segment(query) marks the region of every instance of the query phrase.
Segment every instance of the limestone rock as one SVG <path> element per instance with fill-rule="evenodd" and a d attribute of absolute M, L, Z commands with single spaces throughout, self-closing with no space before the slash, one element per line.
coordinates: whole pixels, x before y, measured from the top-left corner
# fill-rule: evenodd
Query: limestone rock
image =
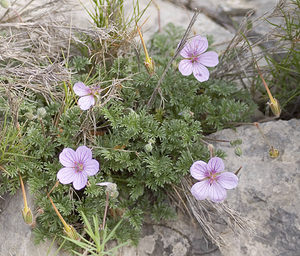
<path fill-rule="evenodd" d="M 299 255 L 300 249 L 300 196 L 300 120 L 293 119 L 289 121 L 274 121 L 266 123 L 260 125 L 267 139 L 280 153 L 278 158 L 272 159 L 269 154 L 269 147 L 255 126 L 246 126 L 238 127 L 236 131 L 228 129 L 215 133 L 210 137 L 221 140 L 231 140 L 242 139 L 243 143 L 240 147 L 243 153 L 239 158 L 234 152 L 234 148 L 228 144 L 222 143 L 215 144 L 215 148 L 222 149 L 227 155 L 225 161 L 226 171 L 236 171 L 241 165 L 242 168 L 239 174 L 239 184 L 236 189 L 228 192 L 228 198 L 227 203 L 233 208 L 254 222 L 256 235 L 252 236 L 246 233 L 243 233 L 237 237 L 233 233 L 228 230 L 224 230 L 224 236 L 227 240 L 228 246 L 221 249 L 223 256 L 278 256 L 295 256 Z"/>
<path fill-rule="evenodd" d="M 215 143 L 215 148 L 224 150 L 227 155 L 225 161 L 226 171 L 234 172 L 242 166 L 239 176 L 239 186 L 234 190 L 228 190 L 228 199 L 224 202 L 253 222 L 255 234 L 251 235 L 245 231 L 237 235 L 223 225 L 220 230 L 226 242 L 226 246 L 220 248 L 220 252 L 214 245 L 205 245 L 204 238 L 200 228 L 191 219 L 186 216 L 179 215 L 176 221 L 160 225 L 145 225 L 141 240 L 137 248 L 129 247 L 123 248 L 119 256 L 133 256 L 160 255 L 165 256 L 170 255 L 175 256 L 206 255 L 215 256 L 219 255 L 228 256 L 298 256 L 300 251 L 300 198 L 300 120 L 295 119 L 288 121 L 274 121 L 262 124 L 260 126 L 267 139 L 280 153 L 278 158 L 272 159 L 269 154 L 269 147 L 256 127 L 252 125 L 239 127 L 235 130 L 227 129 L 209 136 L 214 139 L 231 141 L 238 139 L 242 140 L 240 147 L 243 153 L 240 157 L 235 154 L 235 148 L 228 143 Z"/>
<path fill-rule="evenodd" d="M 187 256 L 198 255 L 217 256 L 221 256 L 219 249 L 214 245 L 205 239 L 198 223 L 188 216 L 184 216 L 180 212 L 175 220 L 159 224 L 148 223 L 144 225 L 141 239 L 137 247 L 125 247 L 120 250 L 118 256 Z"/>
<path fill-rule="evenodd" d="M 6 195 L 0 199 L 0 256 L 46 256 L 49 248 L 52 247 L 49 252 L 49 256 L 55 255 L 55 251 L 58 249 L 55 245 L 51 247 L 51 241 L 46 241 L 45 243 L 41 243 L 37 245 L 34 244 L 34 239 L 32 231 L 30 227 L 26 225 L 23 219 L 21 212 L 24 206 L 23 201 L 21 190 L 19 190 L 14 196 Z M 33 199 L 28 192 L 27 197 L 29 206 L 33 211 Z M 65 256 L 68 254 L 60 253 L 56 256 Z"/>
<path fill-rule="evenodd" d="M 160 11 L 160 19 L 162 28 L 167 24 L 171 22 L 175 25 L 187 28 L 188 25 L 193 15 L 193 12 L 183 7 L 177 6 L 171 2 L 160 0 L 154 0 L 159 7 Z M 212 35 L 214 39 L 215 44 L 223 43 L 232 40 L 233 34 L 224 28 L 215 23 L 210 19 L 204 15 L 205 14 L 200 13 L 194 25 L 192 30 L 192 34 L 199 34 L 203 36 L 208 35 Z M 143 28 L 144 35 L 146 39 L 150 39 L 151 35 L 159 30 L 158 15 L 158 11 L 154 4 L 150 4 L 142 20 L 148 18 Z M 147 0 L 140 0 L 140 8 L 141 10 L 146 7 L 149 1 Z"/>

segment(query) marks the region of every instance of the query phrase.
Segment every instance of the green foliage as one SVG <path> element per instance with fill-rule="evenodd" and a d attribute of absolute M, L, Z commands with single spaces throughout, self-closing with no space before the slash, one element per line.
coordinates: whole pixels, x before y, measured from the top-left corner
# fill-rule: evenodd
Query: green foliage
<path fill-rule="evenodd" d="M 124 7 L 125 1 L 123 0 L 90 0 L 93 4 L 93 11 L 86 9 L 87 13 L 92 19 L 95 25 L 100 28 L 107 28 L 112 25 L 114 25 L 119 28 L 123 30 L 127 29 L 133 23 L 138 22 L 148 7 L 140 11 L 139 4 L 139 0 L 133 0 L 132 3 L 133 9 L 133 13 L 129 17 L 125 17 Z M 151 3 L 149 2 L 148 6 Z"/>
<path fill-rule="evenodd" d="M 72 66 L 76 72 L 86 71 L 87 66 L 91 64 L 90 60 L 87 57 L 83 56 L 74 56 L 72 60 Z"/>
<path fill-rule="evenodd" d="M 19 111 L 19 121 L 22 128 L 22 140 L 27 158 L 11 161 L 6 166 L 9 176 L 2 173 L 1 193 L 15 190 L 19 185 L 16 174 L 19 171 L 27 182 L 31 192 L 35 195 L 36 205 L 45 211 L 39 218 L 35 236 L 39 240 L 61 234 L 63 226 L 57 217 L 46 195 L 55 184 L 57 172 L 62 167 L 58 160 L 58 154 L 66 147 L 75 148 L 84 144 L 93 149 L 93 157 L 99 161 L 102 170 L 89 179 L 89 185 L 81 191 L 74 190 L 72 186 L 59 184 L 50 195 L 54 203 L 67 223 L 75 227 L 80 234 L 84 231 L 83 221 L 86 226 L 85 230 L 89 237 L 82 237 L 81 242 L 71 241 L 76 245 L 86 249 L 93 255 L 98 245 L 100 233 L 97 234 L 98 218 L 104 214 L 105 196 L 103 188 L 94 184 L 103 181 L 112 181 L 118 185 L 119 198 L 110 201 L 110 210 L 108 214 L 106 237 L 113 238 L 108 234 L 113 234 L 120 241 L 132 240 L 137 241 L 145 215 L 150 215 L 154 221 L 171 218 L 175 216 L 168 194 L 174 185 L 180 183 L 180 179 L 189 173 L 189 169 L 194 160 L 208 161 L 209 152 L 201 140 L 204 135 L 232 125 L 232 123 L 248 120 L 252 107 L 246 92 L 237 88 L 235 84 L 222 81 L 215 78 L 201 84 L 192 76 L 186 77 L 181 75 L 177 67 L 179 60 L 178 58 L 168 72 L 161 86 L 161 94 L 155 98 L 153 106 L 148 109 L 146 106 L 163 70 L 173 53 L 181 37 L 183 31 L 169 24 L 164 34 L 156 34 L 150 42 L 149 53 L 156 65 L 156 74 L 150 77 L 145 68 L 138 63 L 138 59 L 131 51 L 126 55 L 117 57 L 111 65 L 98 67 L 98 72 L 91 80 L 104 82 L 116 78 L 132 78 L 123 81 L 119 99 L 114 99 L 101 108 L 95 107 L 89 111 L 82 112 L 74 102 L 74 96 L 65 83 L 65 101 L 68 97 L 68 104 L 55 102 L 44 103 L 37 94 L 24 99 Z M 83 73 L 88 63 L 84 58 L 79 57 L 74 60 L 75 70 Z M 45 115 L 42 119 L 37 117 L 37 110 L 40 106 L 45 108 Z M 93 135 L 87 132 L 94 129 L 101 135 Z M 216 151 L 217 156 L 224 157 L 223 152 Z M 21 151 L 16 142 L 17 153 Z M 92 220 L 94 227 L 88 224 Z M 16 138 L 13 132 L 12 139 Z M 92 115 L 93 121 L 89 121 Z"/>
<path fill-rule="evenodd" d="M 100 256 L 104 256 L 113 255 L 119 248 L 128 244 L 127 242 L 118 245 L 111 248 L 107 248 L 107 243 L 111 241 L 115 236 L 116 231 L 119 227 L 122 221 L 121 219 L 110 232 L 107 227 L 99 231 L 99 219 L 95 216 L 92 217 L 93 223 L 92 221 L 92 225 L 82 211 L 81 214 L 85 227 L 85 232 L 89 236 L 89 240 L 82 236 L 81 235 L 79 240 L 72 239 L 68 237 L 63 237 L 67 240 L 78 246 L 78 247 L 83 249 L 83 253 L 85 251 L 89 253 L 89 255 Z M 74 255 L 83 255 L 77 251 L 73 250 Z"/>

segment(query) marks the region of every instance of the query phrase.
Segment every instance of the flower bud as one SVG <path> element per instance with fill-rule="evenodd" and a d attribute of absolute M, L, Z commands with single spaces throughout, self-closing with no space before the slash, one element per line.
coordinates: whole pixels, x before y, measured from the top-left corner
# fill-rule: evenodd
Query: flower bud
<path fill-rule="evenodd" d="M 38 108 L 37 111 L 37 116 L 39 119 L 43 119 L 45 117 L 47 113 L 45 108 L 41 107 L 42 108 Z"/>
<path fill-rule="evenodd" d="M 101 186 L 106 186 L 105 192 L 108 193 L 111 198 L 117 198 L 119 194 L 119 193 L 117 189 L 117 184 L 110 182 L 103 182 L 95 184 Z"/>
<path fill-rule="evenodd" d="M 153 148 L 153 147 L 151 143 L 147 143 L 149 144 L 146 144 L 144 148 L 146 152 L 151 152 Z"/>
<path fill-rule="evenodd" d="M 269 151 L 269 154 L 271 158 L 277 158 L 279 155 L 279 151 L 272 146 L 271 147 Z"/>
<path fill-rule="evenodd" d="M 34 218 L 32 213 L 30 209 L 31 208 L 29 208 L 25 206 L 23 210 L 22 211 L 23 218 L 26 224 L 31 225 L 34 223 Z"/>
<path fill-rule="evenodd" d="M 281 113 L 281 109 L 279 103 L 275 98 L 271 98 L 269 103 L 268 103 L 270 107 L 273 114 L 277 117 L 279 117 Z"/>
<path fill-rule="evenodd" d="M 147 57 L 144 63 L 145 67 L 146 67 L 147 71 L 150 75 L 153 75 L 155 72 L 155 67 L 154 62 L 150 56 L 148 59 Z"/>
<path fill-rule="evenodd" d="M 67 225 L 64 227 L 64 231 L 68 237 L 75 240 L 79 240 L 79 236 L 75 228 L 71 225 Z"/>

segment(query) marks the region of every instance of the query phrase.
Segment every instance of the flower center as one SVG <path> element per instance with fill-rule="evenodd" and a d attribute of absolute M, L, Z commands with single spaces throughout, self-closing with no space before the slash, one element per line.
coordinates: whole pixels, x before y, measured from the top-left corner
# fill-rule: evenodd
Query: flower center
<path fill-rule="evenodd" d="M 211 184 L 215 181 L 219 180 L 218 179 L 218 173 L 214 172 L 216 171 L 211 171 L 210 173 L 209 171 L 208 177 L 210 185 Z"/>
<path fill-rule="evenodd" d="M 99 93 L 99 89 L 101 88 L 98 87 L 92 87 L 94 88 L 89 88 L 89 94 L 95 96 Z"/>
<path fill-rule="evenodd" d="M 75 162 L 75 168 L 76 172 L 79 172 L 83 171 L 84 167 L 82 163 L 80 162 L 76 163 L 78 162 Z"/>

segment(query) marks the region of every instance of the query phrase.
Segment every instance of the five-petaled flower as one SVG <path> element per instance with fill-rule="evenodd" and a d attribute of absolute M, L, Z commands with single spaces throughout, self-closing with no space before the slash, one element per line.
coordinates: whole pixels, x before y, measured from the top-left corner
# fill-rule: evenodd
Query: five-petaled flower
<path fill-rule="evenodd" d="M 219 61 L 218 60 L 218 56 L 216 52 L 211 51 L 205 52 L 208 47 L 208 42 L 206 37 L 196 36 L 189 42 L 183 48 L 180 53 L 185 59 L 181 60 L 179 64 L 179 70 L 184 76 L 188 76 L 193 73 L 196 79 L 201 82 L 207 81 L 209 78 L 209 70 L 205 67 L 213 67 L 217 65 Z"/>
<path fill-rule="evenodd" d="M 80 99 L 78 100 L 78 104 L 82 110 L 87 110 L 92 106 L 95 104 L 95 99 L 99 93 L 100 89 L 99 87 L 95 87 L 93 88 L 87 87 L 84 83 L 80 82 L 76 82 L 78 83 L 75 83 L 73 89 L 76 95 L 80 96 Z"/>
<path fill-rule="evenodd" d="M 228 172 L 224 172 L 224 164 L 221 158 L 217 157 L 212 157 L 207 164 L 203 161 L 198 161 L 194 162 L 190 169 L 191 175 L 196 179 L 200 181 L 194 184 L 191 189 L 191 192 L 196 199 L 199 200 L 209 199 L 214 202 L 221 202 L 225 199 L 227 194 L 225 189 L 232 189 L 236 187 L 238 183 L 238 177 L 234 173 Z"/>
<path fill-rule="evenodd" d="M 92 158 L 92 150 L 85 146 L 79 146 L 76 151 L 70 148 L 66 148 L 60 153 L 59 158 L 60 163 L 65 167 L 61 169 L 57 172 L 57 177 L 62 184 L 68 184 L 73 182 L 73 185 L 76 190 L 79 190 L 85 187 L 87 183 L 88 176 L 92 176 L 96 174 L 99 170 L 99 165 L 98 161 Z"/>

